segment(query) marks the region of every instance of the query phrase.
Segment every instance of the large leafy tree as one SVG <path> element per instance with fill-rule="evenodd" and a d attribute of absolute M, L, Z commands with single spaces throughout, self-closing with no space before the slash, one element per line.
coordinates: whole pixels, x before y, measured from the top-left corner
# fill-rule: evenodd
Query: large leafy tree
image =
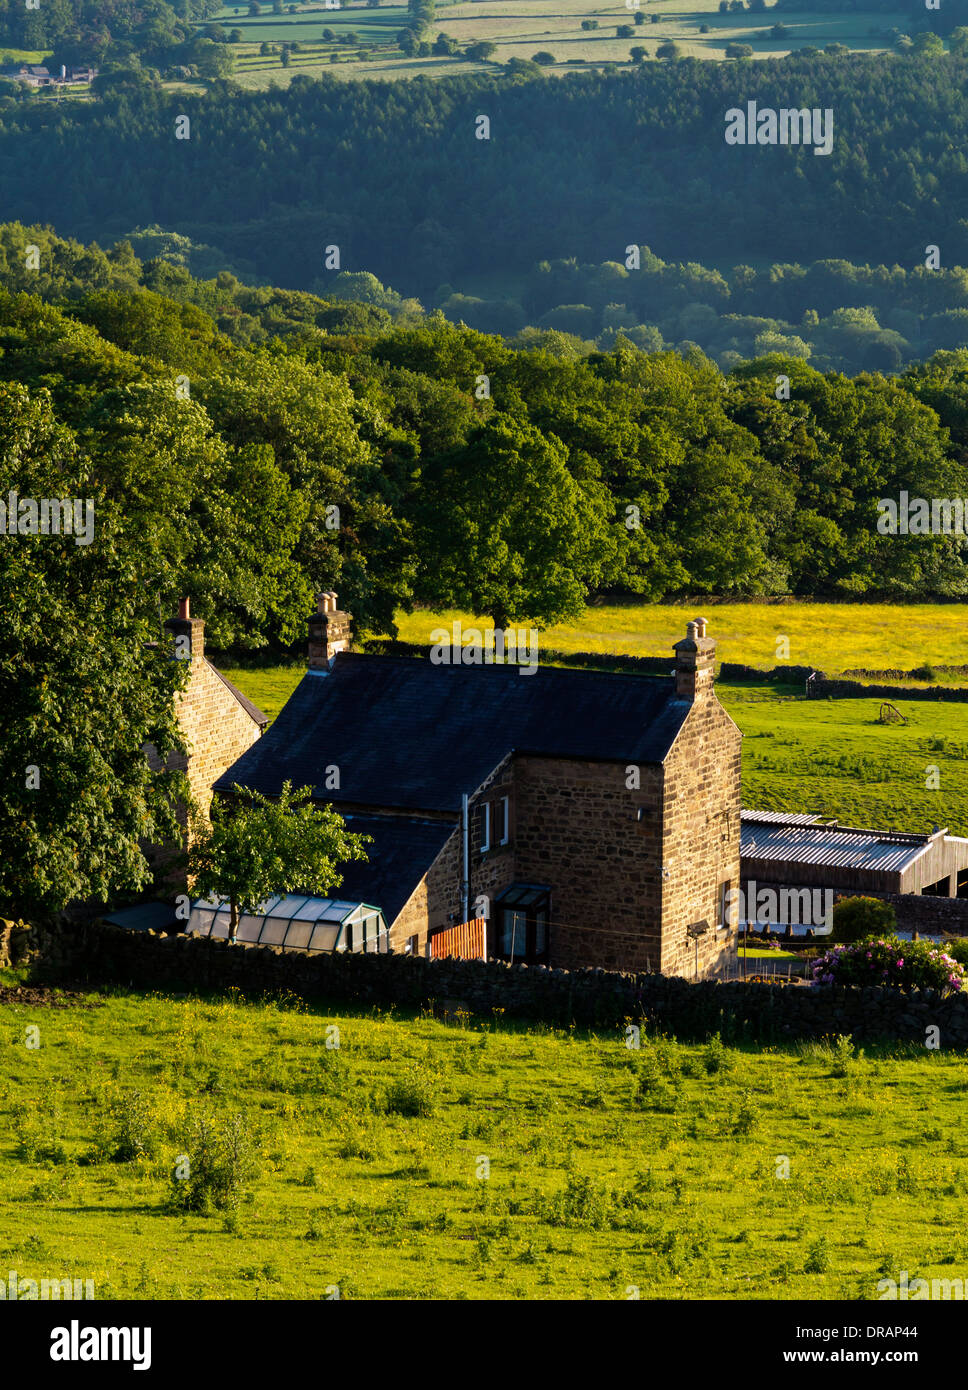
<path fill-rule="evenodd" d="M 222 437 L 236 448 L 257 445 L 270 452 L 276 467 L 305 498 L 306 509 L 292 538 L 293 554 L 308 589 L 336 588 L 355 615 L 357 629 L 386 631 L 392 624 L 395 605 L 410 602 L 407 528 L 398 506 L 399 496 L 381 467 L 379 453 L 360 435 L 360 426 L 367 423 L 367 407 L 357 402 L 345 379 L 291 356 L 261 351 L 253 353 L 242 368 L 226 369 L 199 383 L 198 392 Z M 298 604 L 289 615 L 293 622 L 303 622 L 307 608 L 304 595 L 293 593 Z M 383 432 L 382 423 L 376 422 L 376 436 Z"/>
<path fill-rule="evenodd" d="M 275 800 L 236 784 L 228 802 L 213 802 L 210 825 L 198 825 L 189 856 L 189 870 L 194 891 L 203 897 L 221 896 L 230 900 L 230 939 L 236 939 L 240 912 L 254 911 L 260 903 L 275 894 L 298 891 L 324 895 L 343 881 L 339 866 L 351 860 L 368 858 L 364 846 L 371 838 L 347 832 L 343 818 L 332 806 L 313 804 L 311 787 L 294 790 L 287 780 Z"/>
<path fill-rule="evenodd" d="M 614 554 L 607 495 L 592 479 L 583 487 L 569 472 L 564 444 L 524 421 L 495 419 L 471 434 L 465 446 L 438 456 L 425 467 L 423 489 L 417 504 L 417 546 L 421 559 L 420 594 L 430 605 L 467 607 L 474 613 L 492 617 L 497 628 L 524 617 L 550 624 L 581 612 L 588 592 L 597 584 Z"/>
<path fill-rule="evenodd" d="M 72 433 L 55 420 L 49 396 L 14 384 L 0 384 L 0 497 L 9 509 L 11 491 L 17 494 L 16 518 L 29 525 L 29 506 L 23 514 L 18 500 L 77 499 L 85 504 L 79 516 L 86 526 L 93 500 L 93 534 L 87 544 L 65 534 L 0 533 L 0 902 L 9 913 L 58 909 L 74 899 L 106 900 L 117 891 L 143 889 L 152 878 L 142 845 L 179 838 L 175 801 L 186 790 L 180 773 L 150 770 L 143 746 L 152 742 L 162 757 L 181 747 L 171 697 L 186 676 L 163 643 L 152 595 L 161 580 L 158 557 L 116 502 L 96 483 Z"/>

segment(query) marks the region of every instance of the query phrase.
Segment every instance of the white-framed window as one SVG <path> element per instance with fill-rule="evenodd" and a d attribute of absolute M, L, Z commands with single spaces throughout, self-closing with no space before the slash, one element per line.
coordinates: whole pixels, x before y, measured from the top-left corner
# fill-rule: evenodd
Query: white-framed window
<path fill-rule="evenodd" d="M 487 852 L 491 847 L 491 812 L 490 803 L 484 802 L 481 808 L 481 842 L 480 846 L 481 852 Z"/>
<path fill-rule="evenodd" d="M 499 844 L 503 846 L 508 844 L 510 839 L 509 804 L 509 797 L 505 795 L 501 797 L 498 803 L 498 816 Z"/>

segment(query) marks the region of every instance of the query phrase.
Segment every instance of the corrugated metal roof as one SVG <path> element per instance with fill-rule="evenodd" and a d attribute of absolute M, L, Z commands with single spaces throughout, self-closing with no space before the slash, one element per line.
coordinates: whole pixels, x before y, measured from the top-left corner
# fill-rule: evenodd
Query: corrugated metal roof
<path fill-rule="evenodd" d="M 818 818 L 798 815 L 777 818 L 774 813 L 754 813 L 743 811 L 741 818 L 741 856 L 747 859 L 898 872 L 909 866 L 932 841 L 929 835 L 879 832 L 839 826 L 836 822 L 816 824 Z"/>
<path fill-rule="evenodd" d="M 815 823 L 820 819 L 819 815 L 808 813 L 793 813 L 766 811 L 752 811 L 744 809 L 741 812 L 741 820 L 766 824 L 805 825 Z"/>

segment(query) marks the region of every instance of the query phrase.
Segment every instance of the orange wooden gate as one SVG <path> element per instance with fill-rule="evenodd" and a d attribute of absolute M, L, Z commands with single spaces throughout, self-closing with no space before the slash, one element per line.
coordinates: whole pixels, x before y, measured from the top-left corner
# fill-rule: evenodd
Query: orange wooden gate
<path fill-rule="evenodd" d="M 435 932 L 430 938 L 430 954 L 432 959 L 438 959 L 450 956 L 465 960 L 486 959 L 486 918 L 478 918 Z"/>

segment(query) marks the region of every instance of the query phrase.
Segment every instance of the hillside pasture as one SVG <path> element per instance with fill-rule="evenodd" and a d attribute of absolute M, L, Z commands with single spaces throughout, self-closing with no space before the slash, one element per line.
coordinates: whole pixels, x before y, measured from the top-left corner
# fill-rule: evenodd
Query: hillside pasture
<path fill-rule="evenodd" d="M 968 665 L 968 604 L 879 604 L 787 602 L 730 602 L 697 598 L 688 603 L 658 604 L 595 602 L 578 621 L 541 628 L 540 645 L 547 649 L 650 656 L 670 655 L 672 643 L 685 635 L 686 624 L 699 613 L 709 618 L 709 634 L 717 641 L 717 659 L 769 670 L 779 664 L 813 665 L 832 675 L 853 669 L 912 670 L 928 664 L 937 667 Z M 419 611 L 398 615 L 399 637 L 409 642 L 429 643 L 431 630 L 460 621 L 466 626 L 491 626 L 489 622 L 453 610 L 435 614 Z M 939 684 L 953 683 L 947 675 Z"/>
<path fill-rule="evenodd" d="M 295 1000 L 177 999 L 118 992 L 92 1010 L 0 1005 L 5 1064 L 0 1085 L 0 1258 L 22 1278 L 91 1278 L 97 1299 L 529 1299 L 542 1300 L 876 1298 L 879 1278 L 965 1276 L 968 1234 L 956 1214 L 968 1184 L 964 1059 L 924 1048 L 855 1051 L 849 1041 L 759 1051 L 648 1038 L 631 1051 L 621 1030 L 593 1034 L 520 1026 L 465 1015 L 450 1024 L 427 1017 L 328 1013 Z M 235 1154 L 250 1153 L 255 1169 L 226 1207 L 183 1210 L 171 1205 L 177 1156 L 195 1151 L 200 1122 L 234 1134 Z M 23 1045 L 29 1026 L 39 1028 L 39 1048 Z"/>

